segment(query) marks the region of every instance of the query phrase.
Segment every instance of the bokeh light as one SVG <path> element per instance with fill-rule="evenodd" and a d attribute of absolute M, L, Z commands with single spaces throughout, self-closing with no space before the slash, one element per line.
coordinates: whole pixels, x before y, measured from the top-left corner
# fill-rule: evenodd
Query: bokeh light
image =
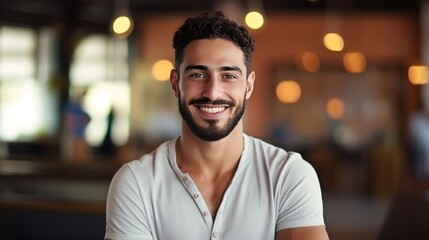
<path fill-rule="evenodd" d="M 302 56 L 301 60 L 303 68 L 307 71 L 313 73 L 318 71 L 320 67 L 320 62 L 319 58 L 315 53 L 311 52 L 305 52 Z"/>
<path fill-rule="evenodd" d="M 288 80 L 284 80 L 286 81 L 282 81 L 277 85 L 276 90 L 276 95 L 280 102 L 289 104 L 294 103 L 295 103 L 300 99 L 301 95 L 301 88 L 297 82 L 296 81 Z"/>
<path fill-rule="evenodd" d="M 248 27 L 252 29 L 258 29 L 262 27 L 264 23 L 264 18 L 262 14 L 258 12 L 254 11 L 247 13 L 245 17 L 245 22 Z"/>
<path fill-rule="evenodd" d="M 173 65 L 171 61 L 164 59 L 163 59 L 155 62 L 152 67 L 152 75 L 156 81 L 164 81 L 169 80 L 170 72 L 172 68 L 173 70 Z"/>
<path fill-rule="evenodd" d="M 344 41 L 342 37 L 337 33 L 327 33 L 324 37 L 323 41 L 326 48 L 332 51 L 342 51 L 344 47 Z"/>
<path fill-rule="evenodd" d="M 349 52 L 344 55 L 343 61 L 344 67 L 349 73 L 355 73 L 353 74 L 365 72 L 364 71 L 366 70 L 366 60 L 365 56 L 361 53 L 357 52 Z"/>
<path fill-rule="evenodd" d="M 409 80 L 412 84 L 417 85 L 423 85 L 428 83 L 429 81 L 429 69 L 427 66 L 421 65 L 414 65 L 409 67 L 408 74 Z"/>
<path fill-rule="evenodd" d="M 131 33 L 133 29 L 133 22 L 131 18 L 125 15 L 121 15 L 114 19 L 112 26 L 112 30 L 115 35 L 115 36 L 124 38 L 129 36 Z"/>
<path fill-rule="evenodd" d="M 328 100 L 326 106 L 326 111 L 329 117 L 333 119 L 337 119 L 341 118 L 344 114 L 345 109 L 344 102 L 339 98 L 335 97 Z"/>

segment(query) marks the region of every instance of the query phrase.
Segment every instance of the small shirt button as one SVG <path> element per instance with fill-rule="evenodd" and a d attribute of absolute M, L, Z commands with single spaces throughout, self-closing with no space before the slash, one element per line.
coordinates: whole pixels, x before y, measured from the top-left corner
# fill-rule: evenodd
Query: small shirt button
<path fill-rule="evenodd" d="M 186 177 L 182 177 L 182 181 L 187 182 L 189 181 L 188 177 L 184 176 Z"/>
<path fill-rule="evenodd" d="M 218 233 L 217 232 L 213 232 L 212 234 L 212 238 L 217 238 L 218 237 Z"/>
<path fill-rule="evenodd" d="M 194 199 L 198 199 L 199 198 L 199 194 L 194 194 L 193 197 Z"/>
<path fill-rule="evenodd" d="M 204 217 L 208 217 L 209 215 L 210 214 L 206 211 L 204 211 L 203 214 Z"/>

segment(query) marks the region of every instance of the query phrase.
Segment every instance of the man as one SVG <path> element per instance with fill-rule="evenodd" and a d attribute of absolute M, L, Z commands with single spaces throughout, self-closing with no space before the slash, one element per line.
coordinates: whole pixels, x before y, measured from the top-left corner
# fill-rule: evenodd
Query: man
<path fill-rule="evenodd" d="M 246 103 L 253 91 L 255 74 L 251 69 L 252 52 L 254 48 L 254 41 L 245 28 L 229 20 L 219 12 L 187 19 L 174 35 L 173 44 L 175 51 L 175 66 L 170 75 L 172 91 L 178 99 L 179 110 L 183 119 L 180 137 L 163 144 L 151 153 L 124 165 L 113 178 L 107 200 L 107 216 L 106 239 L 169 239 L 190 240 L 213 239 L 256 239 L 260 240 L 273 239 L 328 239 L 324 224 L 320 186 L 314 169 L 297 154 L 285 151 L 243 133 L 242 117 Z"/>

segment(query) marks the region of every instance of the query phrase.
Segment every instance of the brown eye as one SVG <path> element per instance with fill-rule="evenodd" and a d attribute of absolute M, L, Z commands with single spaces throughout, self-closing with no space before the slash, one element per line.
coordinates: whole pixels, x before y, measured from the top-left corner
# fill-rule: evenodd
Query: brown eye
<path fill-rule="evenodd" d="M 204 78 L 205 76 L 201 73 L 193 73 L 192 75 L 191 73 L 189 77 L 192 78 Z"/>
<path fill-rule="evenodd" d="M 233 74 L 224 74 L 223 77 L 225 79 L 232 80 L 237 79 L 237 76 Z"/>

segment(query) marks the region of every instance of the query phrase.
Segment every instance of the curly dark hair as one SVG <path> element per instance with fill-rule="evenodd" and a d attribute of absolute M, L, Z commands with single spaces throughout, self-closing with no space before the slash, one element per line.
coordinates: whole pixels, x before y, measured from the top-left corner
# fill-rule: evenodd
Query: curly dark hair
<path fill-rule="evenodd" d="M 250 72 L 252 61 L 252 53 L 255 49 L 254 44 L 254 40 L 245 27 L 239 26 L 236 22 L 229 20 L 220 10 L 213 13 L 206 12 L 199 16 L 188 18 L 176 31 L 173 38 L 173 47 L 175 50 L 175 67 L 178 69 L 183 59 L 184 48 L 192 41 L 200 39 L 209 39 L 220 38 L 231 41 L 243 51 L 247 74 L 251 73 Z"/>

